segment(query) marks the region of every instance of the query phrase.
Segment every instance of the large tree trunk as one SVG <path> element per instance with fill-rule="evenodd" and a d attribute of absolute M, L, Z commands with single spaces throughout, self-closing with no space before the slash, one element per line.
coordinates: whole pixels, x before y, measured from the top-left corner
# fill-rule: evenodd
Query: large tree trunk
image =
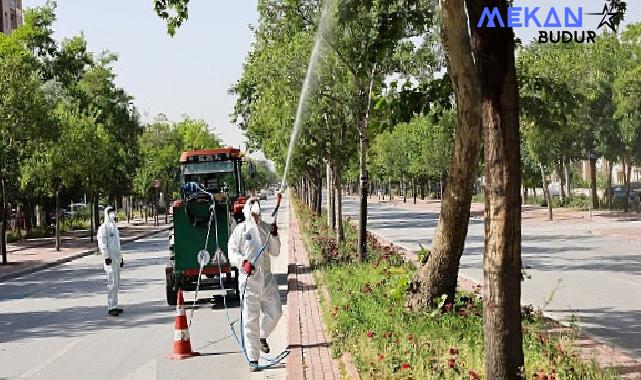
<path fill-rule="evenodd" d="M 334 174 L 333 178 L 334 182 L 335 202 L 335 209 L 336 231 L 336 238 L 337 242 L 343 242 L 345 239 L 343 226 L 342 205 L 342 192 L 341 173 L 341 169 L 339 165 L 335 165 L 334 168 Z"/>
<path fill-rule="evenodd" d="M 2 258 L 2 264 L 5 265 L 8 263 L 7 253 L 6 238 L 6 234 L 8 217 L 7 206 L 7 202 L 5 186 L 5 182 L 4 178 L 0 178 L 1 194 L 2 198 L 0 216 L 0 251 Z"/>
<path fill-rule="evenodd" d="M 548 220 L 551 221 L 553 220 L 553 215 L 552 198 L 549 190 L 549 186 L 548 182 L 546 178 L 546 174 L 543 165 L 539 162 L 539 166 L 542 179 L 544 196 L 544 199 L 547 205 L 548 211 Z"/>
<path fill-rule="evenodd" d="M 55 250 L 59 252 L 61 247 L 60 240 L 60 190 L 56 188 L 55 197 L 55 213 L 56 217 L 55 228 Z"/>
<path fill-rule="evenodd" d="M 448 55 L 448 67 L 456 97 L 458 119 L 454 139 L 454 148 L 448 171 L 448 185 L 443 198 L 438 225 L 433 237 L 429 258 L 419 269 L 409 285 L 408 305 L 416 309 L 431 307 L 433 299 L 444 294 L 448 296 L 449 302 L 453 301 L 457 284 L 458 271 L 468 229 L 472 192 L 480 151 L 481 129 L 480 86 L 478 74 L 472 55 L 468 23 L 463 0 L 444 0 L 442 4 L 442 31 L 444 44 Z"/>
<path fill-rule="evenodd" d="M 597 191 L 596 158 L 593 158 L 592 154 L 590 154 L 590 173 L 591 189 L 592 207 L 595 209 L 599 208 L 599 201 Z"/>
<path fill-rule="evenodd" d="M 524 361 L 521 319 L 521 209 L 519 195 L 521 184 L 520 136 L 519 131 L 519 97 L 516 76 L 514 35 L 511 28 L 478 28 L 472 23 L 474 54 L 481 78 L 485 169 L 485 230 L 483 308 L 484 320 L 485 378 L 495 380 L 524 379 Z M 499 8 L 504 18 L 507 14 L 508 0 L 472 1 L 467 0 L 470 20 L 480 20 L 484 6 Z"/>

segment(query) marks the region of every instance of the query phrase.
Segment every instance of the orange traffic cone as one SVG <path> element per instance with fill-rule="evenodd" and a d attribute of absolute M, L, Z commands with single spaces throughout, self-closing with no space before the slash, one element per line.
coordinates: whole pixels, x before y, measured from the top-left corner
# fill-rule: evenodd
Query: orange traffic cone
<path fill-rule="evenodd" d="M 187 320 L 184 305 L 184 300 L 182 290 L 179 288 L 177 302 L 174 339 L 173 352 L 169 357 L 171 359 L 180 360 L 199 355 L 199 352 L 192 352 L 191 346 Z"/>

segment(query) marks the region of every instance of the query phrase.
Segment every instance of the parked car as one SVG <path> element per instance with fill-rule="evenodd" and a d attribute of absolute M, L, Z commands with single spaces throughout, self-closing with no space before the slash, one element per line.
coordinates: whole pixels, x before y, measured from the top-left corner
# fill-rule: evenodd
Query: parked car
<path fill-rule="evenodd" d="M 267 192 L 264 190 L 260 192 L 259 197 L 260 200 L 267 200 Z"/>

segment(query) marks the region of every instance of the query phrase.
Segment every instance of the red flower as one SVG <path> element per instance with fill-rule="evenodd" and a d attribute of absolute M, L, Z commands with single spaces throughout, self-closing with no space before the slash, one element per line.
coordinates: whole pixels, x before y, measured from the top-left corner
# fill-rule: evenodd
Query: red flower
<path fill-rule="evenodd" d="M 405 362 L 401 365 L 402 370 L 403 369 L 410 369 L 411 367 L 409 363 Z"/>
<path fill-rule="evenodd" d="M 445 312 L 449 312 L 448 313 L 452 311 L 453 305 L 450 303 L 446 304 L 445 303 L 444 308 Z"/>
<path fill-rule="evenodd" d="M 411 341 L 415 338 L 410 334 L 408 334 L 407 339 L 409 341 Z"/>
<path fill-rule="evenodd" d="M 370 330 L 370 331 L 367 332 L 367 336 L 370 338 L 373 338 L 375 334 L 374 332 Z"/>
<path fill-rule="evenodd" d="M 390 338 L 392 337 L 392 333 L 390 332 L 384 332 L 383 337 L 386 338 Z"/>
<path fill-rule="evenodd" d="M 456 359 L 452 358 L 448 359 L 448 367 L 450 368 L 454 368 L 456 365 Z"/>
<path fill-rule="evenodd" d="M 450 355 L 458 355 L 458 348 L 454 347 L 450 348 Z"/>
<path fill-rule="evenodd" d="M 380 361 L 384 360 L 384 355 L 383 354 L 379 354 L 378 356 L 379 360 L 382 360 Z"/>
<path fill-rule="evenodd" d="M 474 371 L 470 370 L 468 373 L 469 377 L 470 375 L 470 380 L 479 380 L 480 378 L 480 376 Z"/>

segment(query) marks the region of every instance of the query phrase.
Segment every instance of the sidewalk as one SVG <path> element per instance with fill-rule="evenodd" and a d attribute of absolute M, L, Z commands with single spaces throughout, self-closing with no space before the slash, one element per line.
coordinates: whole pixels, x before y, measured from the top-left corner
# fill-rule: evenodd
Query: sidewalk
<path fill-rule="evenodd" d="M 320 298 L 315 281 L 309 270 L 309 260 L 300 233 L 298 221 L 292 206 L 291 205 L 289 217 L 289 259 L 288 282 L 288 336 L 290 353 L 287 363 L 287 379 L 292 380 L 306 379 L 341 380 L 338 362 L 330 357 L 330 343 L 323 321 L 319 298 Z"/>
<path fill-rule="evenodd" d="M 61 251 L 55 251 L 55 238 L 32 239 L 21 242 L 7 244 L 8 258 L 8 265 L 0 265 L 0 282 L 34 272 L 92 254 L 98 250 L 95 235 L 92 242 L 89 237 L 89 231 L 74 231 L 69 235 L 61 236 Z M 160 227 L 154 227 L 151 218 L 146 225 L 143 220 L 133 220 L 129 223 L 125 222 L 118 223 L 122 244 L 163 231 L 168 230 L 171 224 L 160 223 Z M 161 222 L 165 221 L 161 217 Z"/>

